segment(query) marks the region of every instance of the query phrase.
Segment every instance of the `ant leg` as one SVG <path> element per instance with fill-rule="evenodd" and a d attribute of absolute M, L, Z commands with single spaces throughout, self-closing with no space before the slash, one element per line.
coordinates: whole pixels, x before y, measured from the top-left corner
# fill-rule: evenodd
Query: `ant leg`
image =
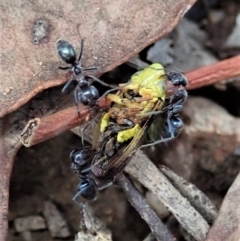
<path fill-rule="evenodd" d="M 123 84 L 123 86 L 121 86 L 115 87 L 111 89 L 106 91 L 98 100 L 105 97 L 106 96 L 110 93 L 116 91 L 123 89 L 121 88 L 127 86 L 130 82 L 127 83 Z"/>
<path fill-rule="evenodd" d="M 97 187 L 98 190 L 102 190 L 112 185 L 113 185 L 114 181 L 115 180 L 109 180 L 108 182 L 102 185 Z"/>
<path fill-rule="evenodd" d="M 58 68 L 62 70 L 66 70 L 70 68 L 66 66 L 67 67 L 63 67 L 59 66 Z"/>
<path fill-rule="evenodd" d="M 62 90 L 62 93 L 66 93 L 67 89 L 69 89 L 70 85 L 72 85 L 73 81 L 77 81 L 76 80 L 72 78 L 68 80 L 68 81 L 64 86 Z"/>
<path fill-rule="evenodd" d="M 84 133 L 86 130 L 91 124 L 95 119 L 99 117 L 98 113 L 95 117 L 94 115 L 94 118 L 90 121 L 82 128 L 80 127 L 81 132 L 80 130 L 81 135 L 80 133 L 81 136 L 82 142 L 83 147 L 84 145 L 84 141 L 85 137 L 84 139 Z M 81 111 L 80 109 L 79 112 Z"/>
<path fill-rule="evenodd" d="M 133 68 L 137 70 L 137 71 L 142 70 L 150 66 L 148 65 L 150 64 L 148 64 L 140 59 L 139 55 L 136 56 L 129 60 L 128 61 L 126 64 Z"/>
<path fill-rule="evenodd" d="M 98 69 L 98 67 L 92 66 L 94 67 L 83 68 L 83 71 L 94 70 Z"/>
<path fill-rule="evenodd" d="M 182 128 L 183 124 L 182 120 L 173 116 L 173 117 L 167 119 L 167 128 L 164 130 L 162 131 L 165 131 L 165 136 L 164 136 L 159 140 L 155 141 L 152 143 L 146 144 L 139 147 L 138 149 L 141 149 L 147 147 L 156 145 L 163 142 L 167 142 L 177 137 L 180 132 Z M 170 137 L 169 135 L 170 133 Z M 169 137 L 166 137 L 167 136 Z"/>
<path fill-rule="evenodd" d="M 78 62 L 81 60 L 83 51 L 84 43 L 84 39 L 81 39 L 80 50 L 79 57 L 78 58 Z"/>
<path fill-rule="evenodd" d="M 155 141 L 152 143 L 142 145 L 137 149 L 141 149 L 146 147 L 153 146 L 159 144 L 163 142 L 167 142 L 175 138 L 174 136 L 170 136 L 172 137 L 164 138 L 163 138 L 157 141 Z"/>
<path fill-rule="evenodd" d="M 88 167 L 81 171 L 81 173 L 85 173 L 88 172 L 96 165 L 107 159 L 108 158 L 106 155 L 101 158 L 99 158 L 99 160 L 95 162 Z M 101 190 L 100 188 L 99 190 Z"/>
<path fill-rule="evenodd" d="M 78 106 L 78 101 L 79 103 L 78 98 L 78 94 L 80 90 L 81 92 L 81 89 L 77 86 L 74 91 L 74 102 L 75 104 L 77 109 L 77 113 L 80 120 L 81 120 L 80 110 Z"/>
<path fill-rule="evenodd" d="M 84 146 L 84 132 L 85 128 L 82 128 L 81 126 L 79 127 L 80 131 L 81 138 L 82 146 Z M 80 112 L 80 111 L 79 110 L 79 112 Z"/>
<path fill-rule="evenodd" d="M 82 207 L 82 203 L 76 200 L 82 195 L 83 191 L 84 190 L 79 190 L 81 191 L 78 191 L 76 195 L 72 198 L 73 201 Z"/>
<path fill-rule="evenodd" d="M 92 220 L 85 206 L 85 204 L 79 201 L 77 201 L 77 198 L 82 194 L 80 190 L 73 198 L 72 200 L 82 209 L 82 215 L 84 218 L 83 210 L 84 210 L 87 216 L 91 223 L 92 223 Z M 83 222 L 82 224 L 85 229 L 87 230 L 85 223 Z"/>
<path fill-rule="evenodd" d="M 96 81 L 102 85 L 110 88 L 116 88 L 116 86 L 114 85 L 108 84 L 102 81 L 94 76 L 90 75 L 86 75 L 86 77 L 92 78 L 95 82 Z"/>
<path fill-rule="evenodd" d="M 104 98 L 106 96 L 110 93 L 116 91 L 121 90 L 121 87 L 116 87 L 114 88 L 113 88 L 109 90 L 108 90 L 98 99 Z"/>
<path fill-rule="evenodd" d="M 179 114 L 182 110 L 183 106 L 183 104 L 186 100 L 188 95 L 186 90 L 182 88 L 180 88 L 170 97 L 169 102 L 168 104 L 164 106 L 161 110 L 157 111 L 153 111 L 141 114 L 137 114 L 137 116 L 142 116 L 142 115 L 146 116 L 151 115 L 155 115 L 163 113 L 167 111 L 169 112 L 168 114 L 170 118 L 173 115 Z"/>
<path fill-rule="evenodd" d="M 156 115 L 162 113 L 163 113 L 167 110 L 163 109 L 159 110 L 161 111 L 152 111 L 144 113 L 136 114 L 136 116 L 147 116 Z"/>

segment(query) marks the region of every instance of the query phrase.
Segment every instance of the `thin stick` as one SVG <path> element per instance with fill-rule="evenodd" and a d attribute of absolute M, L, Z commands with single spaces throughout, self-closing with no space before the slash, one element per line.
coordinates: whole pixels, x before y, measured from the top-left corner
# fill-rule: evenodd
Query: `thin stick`
<path fill-rule="evenodd" d="M 56 136 L 63 132 L 82 124 L 89 120 L 87 117 L 89 116 L 89 109 L 85 108 L 81 111 L 82 120 L 79 120 L 76 110 L 76 107 L 72 107 L 41 119 L 37 118 L 29 121 L 23 131 L 21 135 L 21 140 L 24 146 L 29 147 L 43 141 L 47 140 Z M 188 78 L 189 84 L 186 89 L 194 89 L 216 83 L 233 77 L 240 76 L 240 56 L 236 56 L 216 63 L 211 65 L 207 66 L 188 72 L 184 75 Z M 104 109 L 109 105 L 109 101 L 104 97 L 99 101 L 100 108 Z"/>
<path fill-rule="evenodd" d="M 186 76 L 189 81 L 189 86 L 187 86 L 187 89 L 194 89 L 209 85 L 225 80 L 235 77 L 240 76 L 240 54 L 239 56 L 233 57 L 204 67 L 185 73 Z"/>
<path fill-rule="evenodd" d="M 80 120 L 76 110 L 76 106 L 69 108 L 49 116 L 47 116 L 41 119 L 40 118 L 36 118 L 29 121 L 23 130 L 21 134 L 21 141 L 24 146 L 29 147 L 54 137 L 64 132 L 77 126 L 85 123 L 93 118 L 97 113 L 93 109 L 89 112 L 89 108 L 85 107 L 81 109 L 80 115 L 81 119 Z M 105 108 L 109 105 L 109 101 L 105 98 L 101 98 L 98 103 L 100 110 Z"/>
<path fill-rule="evenodd" d="M 129 179 L 122 173 L 117 178 L 117 180 L 119 184 L 122 188 L 130 203 L 147 223 L 149 226 L 155 237 L 160 241 L 177 241 L 165 226 L 156 214 L 149 206 L 145 199 L 133 185 Z"/>

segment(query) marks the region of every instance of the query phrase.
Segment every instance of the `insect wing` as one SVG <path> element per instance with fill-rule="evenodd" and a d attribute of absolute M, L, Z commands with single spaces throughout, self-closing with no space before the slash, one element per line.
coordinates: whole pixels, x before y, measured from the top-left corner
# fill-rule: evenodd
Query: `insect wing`
<path fill-rule="evenodd" d="M 115 175 L 121 172 L 126 165 L 129 160 L 129 158 L 137 149 L 141 144 L 152 122 L 155 117 L 156 116 L 149 116 L 142 128 L 139 131 L 128 144 L 124 143 L 122 143 L 122 146 L 114 156 L 108 160 L 108 164 L 105 168 L 106 170 L 106 174 L 109 170 L 111 173 L 111 175 Z"/>

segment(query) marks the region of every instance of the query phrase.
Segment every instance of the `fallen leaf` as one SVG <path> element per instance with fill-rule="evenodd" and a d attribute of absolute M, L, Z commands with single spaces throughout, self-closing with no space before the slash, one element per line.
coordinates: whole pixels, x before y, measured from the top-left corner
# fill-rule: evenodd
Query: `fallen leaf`
<path fill-rule="evenodd" d="M 139 52 L 145 47 L 170 32 L 184 14 L 196 0 L 164 1 L 155 1 L 151 0 L 145 1 L 116 1 L 107 0 L 101 1 L 87 0 L 81 1 L 81 5 L 77 0 L 67 1 L 55 1 L 47 2 L 40 0 L 32 2 L 28 1 L 14 2 L 2 1 L 1 10 L 0 14 L 3 27 L 1 31 L 1 45 L 0 54 L 1 58 L 0 75 L 0 117 L 15 110 L 43 90 L 66 82 L 68 74 L 57 71 L 59 59 L 55 51 L 55 42 L 60 38 L 68 39 L 75 47 L 79 47 L 80 38 L 85 38 L 84 56 L 83 65 L 88 66 L 94 65 L 98 66 L 97 75 L 104 73 L 125 62 Z"/>
<path fill-rule="evenodd" d="M 55 50 L 55 42 L 60 38 L 64 38 L 73 44 L 78 51 L 80 39 L 85 38 L 84 56 L 82 62 L 84 66 L 98 66 L 98 70 L 93 75 L 99 75 L 125 62 L 147 46 L 168 33 L 173 29 L 187 10 L 191 7 L 195 0 L 163 1 L 150 1 L 106 0 L 101 1 L 87 0 L 82 0 L 80 4 L 78 0 L 66 1 L 15 1 L 17 2 L 2 0 L 0 11 L 1 21 L 0 76 L 0 117 L 5 117 L 1 121 L 1 134 L 0 147 L 1 159 L 0 178 L 1 188 L 0 193 L 2 197 L 0 205 L 0 240 L 5 240 L 7 230 L 8 194 L 9 182 L 14 156 L 20 147 L 19 136 L 23 128 L 21 121 L 28 121 L 20 119 L 19 112 L 4 116 L 14 111 L 27 102 L 37 94 L 48 88 L 66 83 L 71 73 L 59 71 L 57 67 L 61 64 Z"/>

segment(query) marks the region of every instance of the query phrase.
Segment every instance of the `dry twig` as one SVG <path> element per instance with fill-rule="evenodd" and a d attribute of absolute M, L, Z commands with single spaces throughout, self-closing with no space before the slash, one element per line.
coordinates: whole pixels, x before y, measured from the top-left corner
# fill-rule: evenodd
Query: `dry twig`
<path fill-rule="evenodd" d="M 129 201 L 132 205 L 146 222 L 157 239 L 161 241 L 176 241 L 176 240 L 168 230 L 156 214 L 149 206 L 145 199 L 133 185 L 129 179 L 123 174 L 120 174 L 117 179 L 119 183 L 127 197 Z"/>
<path fill-rule="evenodd" d="M 29 147 L 43 141 L 45 141 L 58 135 L 66 131 L 82 124 L 88 120 L 90 120 L 93 116 L 89 117 L 89 109 L 83 108 L 81 112 L 82 119 L 79 120 L 76 110 L 76 106 L 72 107 L 41 119 L 34 119 L 29 121 L 25 127 L 21 135 L 21 140 L 23 144 L 27 147 Z M 189 83 L 188 89 L 195 89 L 204 86 L 219 82 L 233 77 L 240 76 L 240 56 L 236 56 L 219 62 L 214 64 L 197 69 L 186 73 Z M 110 103 L 104 98 L 99 102 L 100 110 L 106 108 Z"/>

